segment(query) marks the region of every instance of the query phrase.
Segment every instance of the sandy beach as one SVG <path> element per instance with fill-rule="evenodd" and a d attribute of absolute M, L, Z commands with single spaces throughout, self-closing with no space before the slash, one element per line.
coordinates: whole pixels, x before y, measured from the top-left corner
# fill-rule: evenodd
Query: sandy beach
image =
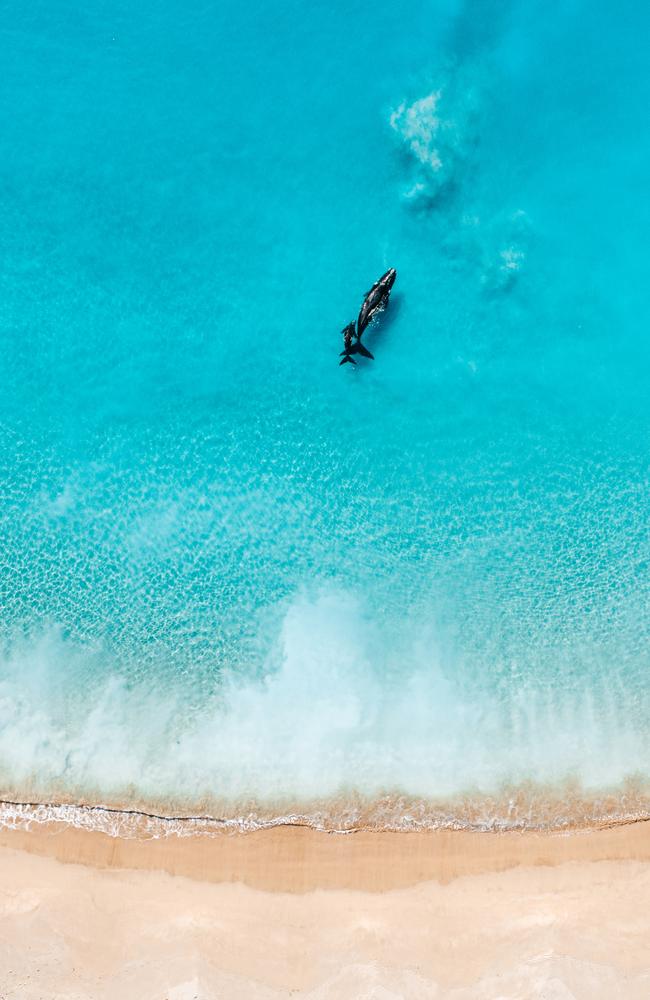
<path fill-rule="evenodd" d="M 544 834 L 430 833 L 330 835 L 303 828 L 284 827 L 247 834 L 142 841 L 121 839 L 55 824 L 30 830 L 3 830 L 0 836 L 0 996 L 27 998 L 178 1000 L 304 996 L 314 998 L 483 998 L 487 1000 L 598 998 L 648 998 L 650 989 L 650 825 L 637 823 L 621 827 L 562 835 Z"/>

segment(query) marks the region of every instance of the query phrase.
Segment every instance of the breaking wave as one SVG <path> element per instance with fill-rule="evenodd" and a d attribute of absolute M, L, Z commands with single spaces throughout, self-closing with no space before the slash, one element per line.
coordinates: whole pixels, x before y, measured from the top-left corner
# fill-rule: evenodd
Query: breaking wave
<path fill-rule="evenodd" d="M 642 815 L 648 810 L 644 779 L 634 765 L 649 758 L 643 704 L 635 693 L 625 694 L 614 671 L 549 687 L 542 681 L 481 675 L 460 662 L 446 662 L 431 633 L 413 634 L 412 622 L 399 636 L 346 592 L 326 589 L 316 596 L 298 596 L 286 610 L 264 664 L 247 676 L 220 675 L 209 699 L 159 676 L 156 685 L 137 682 L 114 664 L 102 678 L 88 673 L 82 650 L 53 634 L 4 656 L 0 678 L 0 774 L 4 800 L 63 803 L 25 811 L 5 805 L 4 818 L 33 822 L 54 818 L 104 829 L 170 829 L 166 815 L 191 818 L 191 827 L 252 828 L 291 821 L 335 829 L 435 827 L 555 826 Z M 77 812 L 79 805 L 99 802 L 120 811 Z M 123 809 L 157 813 L 146 820 Z"/>

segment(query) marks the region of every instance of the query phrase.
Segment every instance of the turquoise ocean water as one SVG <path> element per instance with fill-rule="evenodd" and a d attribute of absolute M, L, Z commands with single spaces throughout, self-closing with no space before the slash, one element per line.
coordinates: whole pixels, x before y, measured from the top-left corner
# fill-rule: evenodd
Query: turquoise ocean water
<path fill-rule="evenodd" d="M 402 4 L 146 0 L 9 2 L 0 25 L 0 785 L 3 799 L 116 805 L 264 821 L 297 814 L 325 824 L 550 823 L 647 812 L 650 808 L 650 492 L 649 458 L 650 264 L 648 8 L 636 2 L 509 0 L 407 0 Z M 340 330 L 356 313 L 365 289 L 391 265 L 399 271 L 389 311 L 364 339 L 377 360 L 339 368 Z"/>

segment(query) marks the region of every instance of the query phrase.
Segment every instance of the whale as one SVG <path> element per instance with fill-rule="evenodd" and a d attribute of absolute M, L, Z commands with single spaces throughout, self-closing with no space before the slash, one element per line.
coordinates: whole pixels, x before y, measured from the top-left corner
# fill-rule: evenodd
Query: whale
<path fill-rule="evenodd" d="M 339 353 L 342 359 L 339 363 L 339 366 L 349 362 L 356 365 L 352 355 L 357 354 L 374 360 L 374 357 L 368 349 L 361 342 L 355 323 L 351 322 L 342 331 L 344 342 L 344 350 Z"/>
<path fill-rule="evenodd" d="M 357 319 L 357 338 L 361 337 L 362 333 L 379 312 L 385 309 L 389 301 L 390 292 L 396 279 L 397 273 L 395 268 L 390 268 L 377 280 L 366 294 Z"/>
<path fill-rule="evenodd" d="M 349 363 L 356 365 L 356 362 L 351 355 L 355 353 L 358 353 L 356 349 L 357 345 L 355 342 L 356 332 L 355 323 L 351 321 L 342 331 L 344 342 L 344 349 L 340 355 L 342 358 L 338 365 Z"/>

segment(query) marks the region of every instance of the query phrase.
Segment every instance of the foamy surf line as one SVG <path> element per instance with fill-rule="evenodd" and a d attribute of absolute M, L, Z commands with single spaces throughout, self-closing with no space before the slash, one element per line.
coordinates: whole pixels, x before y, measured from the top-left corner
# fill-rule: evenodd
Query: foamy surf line
<path fill-rule="evenodd" d="M 324 833 L 347 834 L 362 832 L 420 832 L 433 831 L 566 833 L 626 825 L 650 820 L 650 803 L 646 796 L 603 797 L 591 799 L 576 798 L 537 803 L 535 808 L 519 794 L 519 800 L 500 801 L 498 807 L 494 799 L 462 803 L 452 808 L 423 802 L 407 804 L 398 799 L 385 799 L 358 805 L 337 803 L 337 810 L 319 809 L 273 813 L 252 810 L 240 815 L 174 815 L 100 804 L 94 805 L 59 802 L 30 802 L 5 799 L 0 801 L 0 829 L 26 831 L 56 825 L 105 834 L 113 838 L 145 840 L 248 833 L 281 827 L 301 827 Z"/>

